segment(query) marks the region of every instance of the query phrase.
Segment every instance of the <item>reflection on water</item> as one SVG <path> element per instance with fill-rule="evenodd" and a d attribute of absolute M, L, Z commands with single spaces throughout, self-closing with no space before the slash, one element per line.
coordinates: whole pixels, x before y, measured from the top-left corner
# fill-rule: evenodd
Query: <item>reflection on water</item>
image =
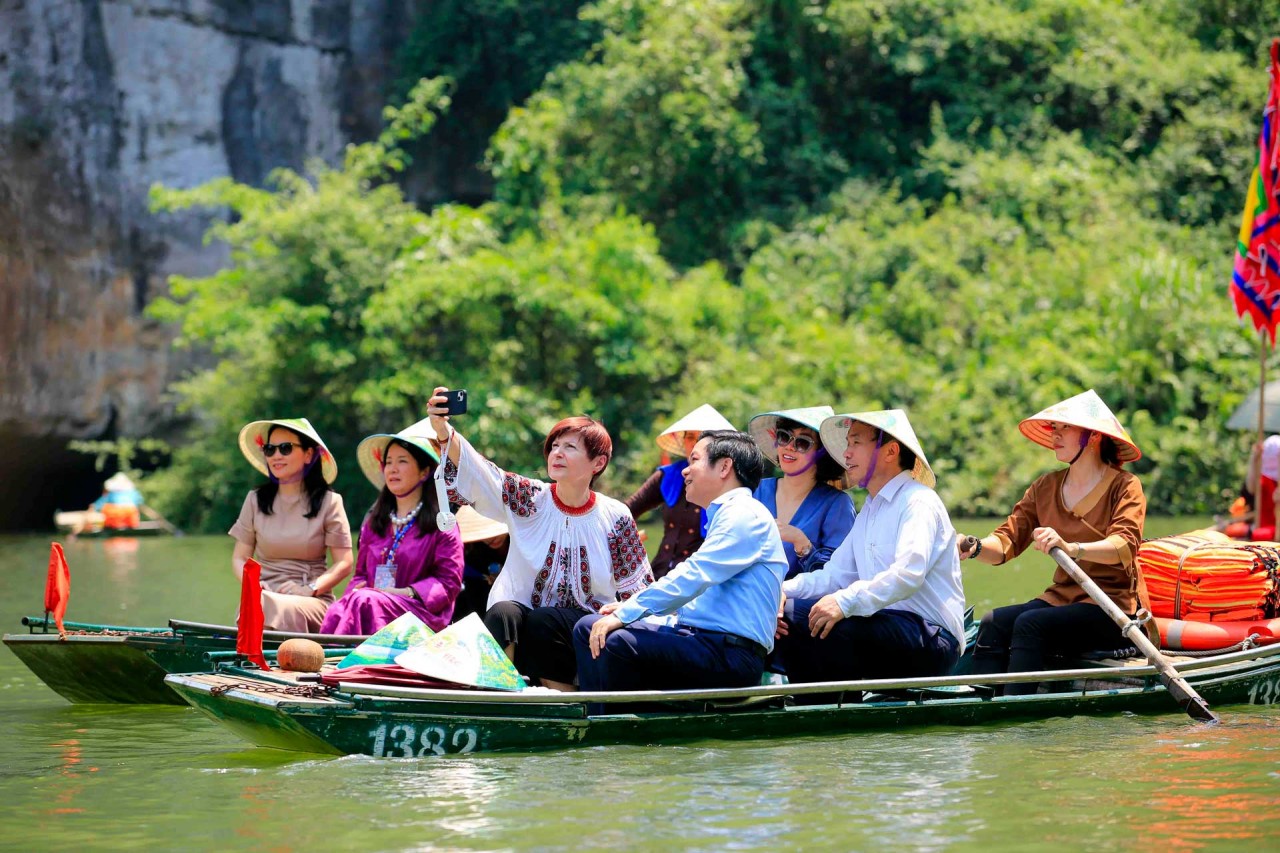
<path fill-rule="evenodd" d="M 36 681 L 6 649 L 0 654 L 0 846 L 136 850 L 142 848 L 302 850 L 495 849 L 865 849 L 976 850 L 1038 848 L 1127 850 L 1133 847 L 1269 849 L 1280 835 L 1280 715 L 1273 709 L 1229 708 L 1220 727 L 1194 725 L 1174 709 L 1167 716 L 1066 719 L 966 730 L 940 729 L 727 743 L 712 741 L 662 747 L 602 747 L 538 754 L 388 760 L 316 757 L 252 748 L 189 709 L 71 706 Z M 176 539 L 86 541 L 67 549 L 73 574 L 70 619 L 160 625 L 170 616 L 223 622 L 236 603 L 226 536 Z M 21 614 L 39 611 L 49 544 L 45 537 L 0 538 L 8 570 L 0 573 L 0 621 L 14 629 Z M 984 565 L 970 597 L 1024 600 L 1044 585 L 1039 569 L 1027 570 L 1022 587 L 996 588 L 1001 573 Z"/>

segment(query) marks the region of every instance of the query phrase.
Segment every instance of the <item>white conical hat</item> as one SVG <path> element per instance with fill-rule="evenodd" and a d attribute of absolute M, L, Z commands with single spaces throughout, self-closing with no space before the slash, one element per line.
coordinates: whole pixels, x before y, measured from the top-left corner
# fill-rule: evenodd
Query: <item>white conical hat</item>
<path fill-rule="evenodd" d="M 775 431 L 779 419 L 787 419 L 819 432 L 824 421 L 835 414 L 832 406 L 819 406 L 767 412 L 754 416 L 748 424 L 748 431 L 763 454 L 774 464 L 778 463 L 777 449 L 775 445 Z"/>
<path fill-rule="evenodd" d="M 836 415 L 825 420 L 820 431 L 823 443 L 830 455 L 843 463 L 847 443 L 848 431 L 852 421 L 858 421 L 881 430 L 913 452 L 917 459 L 912 472 L 913 478 L 932 489 L 936 484 L 936 479 L 905 412 L 900 409 L 867 412 Z"/>
<path fill-rule="evenodd" d="M 1061 423 L 1101 433 L 1113 439 L 1117 446 L 1117 456 L 1121 462 L 1131 462 L 1140 459 L 1142 454 L 1139 448 L 1118 420 L 1094 390 L 1090 390 L 1055 404 L 1020 422 L 1019 429 L 1029 439 L 1048 448 L 1053 449 L 1052 423 Z"/>
<path fill-rule="evenodd" d="M 285 419 L 261 420 L 251 422 L 241 429 L 239 436 L 239 445 L 242 452 L 251 464 L 265 476 L 270 474 L 262 448 L 273 426 L 280 426 L 307 437 L 316 442 L 321 458 L 322 472 L 326 482 L 331 483 L 336 479 L 338 471 L 336 462 L 316 430 L 306 418 L 289 418 Z"/>
<path fill-rule="evenodd" d="M 509 533 L 507 525 L 483 515 L 468 505 L 460 505 L 455 514 L 462 541 L 465 544 L 486 540 Z"/>
<path fill-rule="evenodd" d="M 430 418 L 425 418 L 395 434 L 377 434 L 369 436 L 362 440 L 357 448 L 357 460 L 364 475 L 376 488 L 381 489 L 385 484 L 382 468 L 386 450 L 391 441 L 397 439 L 415 446 L 424 451 L 437 465 L 440 461 L 439 454 L 432 442 L 436 436 L 435 430 L 430 426 Z"/>
<path fill-rule="evenodd" d="M 657 436 L 657 443 L 661 449 L 674 456 L 684 457 L 686 453 L 682 435 L 687 432 L 699 433 L 709 430 L 735 430 L 734 426 L 710 404 L 703 404 L 677 421 Z"/>
<path fill-rule="evenodd" d="M 108 491 L 117 492 L 136 490 L 136 486 L 130 478 L 122 472 L 118 472 L 108 479 L 104 484 L 104 489 Z"/>

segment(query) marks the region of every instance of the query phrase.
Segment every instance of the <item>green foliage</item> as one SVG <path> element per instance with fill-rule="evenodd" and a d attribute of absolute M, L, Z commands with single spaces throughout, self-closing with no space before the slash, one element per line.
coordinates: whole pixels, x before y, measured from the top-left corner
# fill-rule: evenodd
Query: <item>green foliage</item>
<path fill-rule="evenodd" d="M 104 472 L 109 466 L 137 481 L 142 475 L 142 471 L 135 463 L 140 462 L 152 469 L 163 461 L 173 451 L 165 441 L 151 438 L 133 439 L 127 437 L 111 440 L 92 441 L 74 440 L 68 443 L 68 448 L 73 451 L 94 457 L 95 471 Z"/>
<path fill-rule="evenodd" d="M 841 411 L 906 407 L 956 515 L 1003 514 L 1052 459 L 1016 431 L 1019 419 L 1092 386 L 1126 423 L 1146 454 L 1137 465 L 1154 513 L 1209 513 L 1237 486 L 1250 438 L 1221 426 L 1256 380 L 1255 339 L 1238 325 L 1224 291 L 1265 88 L 1263 26 L 1274 26 L 1272 4 L 1257 2 L 1062 0 L 1010 3 L 993 0 L 601 0 L 590 5 L 487 1 L 433 4 L 406 54 L 406 66 L 456 76 L 415 87 L 377 141 L 351 149 L 342 168 L 277 173 L 267 190 L 218 181 L 188 191 L 156 190 L 157 208 L 201 205 L 232 212 L 208 233 L 231 247 L 232 266 L 204 280 L 174 279 L 173 298 L 152 309 L 217 362 L 176 389 L 196 425 L 169 470 L 147 481 L 158 504 L 185 525 L 226 529 L 254 475 L 238 456 L 233 436 L 243 422 L 268 415 L 308 415 L 333 447 L 353 516 L 373 497 L 352 461 L 359 437 L 417 421 L 435 384 L 470 388 L 474 408 L 458 427 L 503 465 L 535 474 L 545 429 L 564 415 L 588 411 L 609 425 L 617 453 L 604 488 L 625 495 L 657 460 L 651 437 L 677 415 L 708 401 L 739 425 L 761 410 L 827 402 Z M 495 200 L 479 208 L 450 204 L 419 213 L 386 180 L 405 165 L 405 152 L 452 102 L 476 128 L 505 113 L 487 148 Z"/>

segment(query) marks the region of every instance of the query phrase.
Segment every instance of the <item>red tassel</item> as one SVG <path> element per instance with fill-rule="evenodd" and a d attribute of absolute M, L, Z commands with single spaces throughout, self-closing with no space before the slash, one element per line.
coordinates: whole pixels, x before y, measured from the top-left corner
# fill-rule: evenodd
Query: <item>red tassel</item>
<path fill-rule="evenodd" d="M 245 561 L 242 577 L 241 601 L 237 624 L 238 628 L 236 649 L 237 653 L 246 657 L 265 671 L 270 669 L 263 655 L 263 638 L 264 619 L 261 601 L 260 564 L 251 558 Z"/>
<path fill-rule="evenodd" d="M 44 603 L 47 622 L 48 614 L 52 611 L 60 637 L 65 638 L 66 634 L 63 622 L 68 602 L 70 585 L 69 568 L 62 546 L 56 542 L 51 544 L 51 551 L 48 566 Z"/>

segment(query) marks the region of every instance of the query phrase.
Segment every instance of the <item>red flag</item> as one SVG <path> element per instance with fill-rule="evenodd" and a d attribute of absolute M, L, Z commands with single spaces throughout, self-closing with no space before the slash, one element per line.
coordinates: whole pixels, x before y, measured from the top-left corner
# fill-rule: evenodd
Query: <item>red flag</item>
<path fill-rule="evenodd" d="M 66 637 L 63 622 L 69 597 L 70 578 L 69 569 L 62 546 L 55 542 L 51 546 L 46 583 L 44 606 L 47 623 L 48 614 L 52 611 L 60 636 Z"/>
<path fill-rule="evenodd" d="M 1280 39 L 1272 43 L 1270 70 L 1271 81 L 1258 142 L 1258 157 L 1246 197 L 1230 291 L 1238 316 L 1249 315 L 1256 329 L 1266 331 L 1274 347 L 1277 325 L 1280 321 Z"/>
<path fill-rule="evenodd" d="M 262 639 L 264 623 L 264 619 L 261 601 L 260 564 L 251 558 L 246 560 L 243 568 L 240 610 L 237 622 L 238 629 L 236 651 L 258 665 L 263 670 L 270 669 L 263 655 Z"/>

